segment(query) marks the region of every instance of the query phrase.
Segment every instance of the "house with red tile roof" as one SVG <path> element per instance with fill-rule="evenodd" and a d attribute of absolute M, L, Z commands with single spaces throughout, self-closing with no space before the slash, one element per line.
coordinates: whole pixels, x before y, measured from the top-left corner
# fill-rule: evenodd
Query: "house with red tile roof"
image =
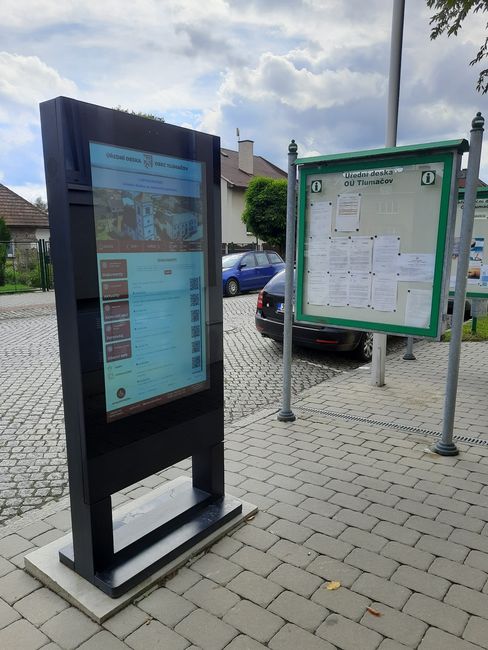
<path fill-rule="evenodd" d="M 49 223 L 48 214 L 31 203 L 2 184 L 0 184 L 0 215 L 5 221 L 10 231 L 12 240 L 18 242 L 35 242 L 39 239 L 49 239 Z"/>

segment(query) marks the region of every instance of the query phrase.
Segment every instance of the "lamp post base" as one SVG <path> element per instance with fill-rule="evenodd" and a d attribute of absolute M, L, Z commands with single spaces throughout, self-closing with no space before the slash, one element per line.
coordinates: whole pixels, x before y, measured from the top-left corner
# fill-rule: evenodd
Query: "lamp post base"
<path fill-rule="evenodd" d="M 459 450 L 454 443 L 445 443 L 441 441 L 438 441 L 432 450 L 439 455 L 448 456 L 454 456 L 459 454 Z"/>
<path fill-rule="evenodd" d="M 280 411 L 277 416 L 278 421 L 285 422 L 292 422 L 296 420 L 296 417 L 291 410 L 287 411 Z"/>

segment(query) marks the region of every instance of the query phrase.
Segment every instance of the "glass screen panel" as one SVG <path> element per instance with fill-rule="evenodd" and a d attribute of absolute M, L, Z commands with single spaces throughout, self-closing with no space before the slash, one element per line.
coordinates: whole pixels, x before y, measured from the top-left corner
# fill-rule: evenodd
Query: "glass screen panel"
<path fill-rule="evenodd" d="M 90 142 L 90 152 L 102 329 L 106 412 L 108 423 L 208 388 L 205 288 L 205 234 L 206 224 L 204 188 L 204 167 L 202 163 L 94 142 Z"/>

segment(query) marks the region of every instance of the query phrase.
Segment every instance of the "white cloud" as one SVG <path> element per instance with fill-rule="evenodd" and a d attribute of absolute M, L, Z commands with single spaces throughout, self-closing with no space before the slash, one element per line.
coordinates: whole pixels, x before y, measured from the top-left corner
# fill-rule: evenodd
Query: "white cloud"
<path fill-rule="evenodd" d="M 18 106 L 27 107 L 31 109 L 39 102 L 51 97 L 65 94 L 72 95 L 77 93 L 77 86 L 73 81 L 62 78 L 58 72 L 47 65 L 36 56 L 24 56 L 7 52 L 0 52 L 0 101 Z"/>
<path fill-rule="evenodd" d="M 36 198 L 40 197 L 46 200 L 46 188 L 44 184 L 28 183 L 24 185 L 9 185 L 9 189 L 18 194 L 30 202 L 34 202 Z"/>
<path fill-rule="evenodd" d="M 248 101 L 271 99 L 292 106 L 301 111 L 313 108 L 322 109 L 346 104 L 348 101 L 381 95 L 385 92 L 385 79 L 381 74 L 374 72 L 356 72 L 344 67 L 334 70 L 328 69 L 318 72 L 312 71 L 314 62 L 310 55 L 302 52 L 302 68 L 295 67 L 292 55 L 277 56 L 267 52 L 262 55 L 256 68 L 230 71 L 221 86 L 220 93 L 223 102 L 232 103 L 237 95 Z M 308 67 L 303 67 L 304 57 L 308 56 Z"/>

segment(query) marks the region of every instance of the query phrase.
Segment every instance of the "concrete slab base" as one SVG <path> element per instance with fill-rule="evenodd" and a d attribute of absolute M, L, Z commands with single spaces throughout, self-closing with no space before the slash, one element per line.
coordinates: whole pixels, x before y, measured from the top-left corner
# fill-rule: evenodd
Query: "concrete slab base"
<path fill-rule="evenodd" d="M 187 562 L 191 558 L 199 554 L 229 532 L 244 523 L 246 519 L 255 514 L 259 508 L 239 499 L 242 504 L 242 513 L 229 521 L 200 542 L 119 598 L 111 598 L 59 561 L 59 550 L 72 542 L 70 533 L 41 548 L 37 549 L 25 556 L 25 570 L 98 623 L 102 623 L 108 619 L 145 592 L 162 582 L 165 578 Z M 142 506 L 149 500 L 169 489 L 172 482 L 168 482 L 153 490 L 148 494 L 124 504 L 114 511 L 117 516 L 130 512 L 133 508 Z M 174 479 L 178 482 L 182 479 Z"/>

